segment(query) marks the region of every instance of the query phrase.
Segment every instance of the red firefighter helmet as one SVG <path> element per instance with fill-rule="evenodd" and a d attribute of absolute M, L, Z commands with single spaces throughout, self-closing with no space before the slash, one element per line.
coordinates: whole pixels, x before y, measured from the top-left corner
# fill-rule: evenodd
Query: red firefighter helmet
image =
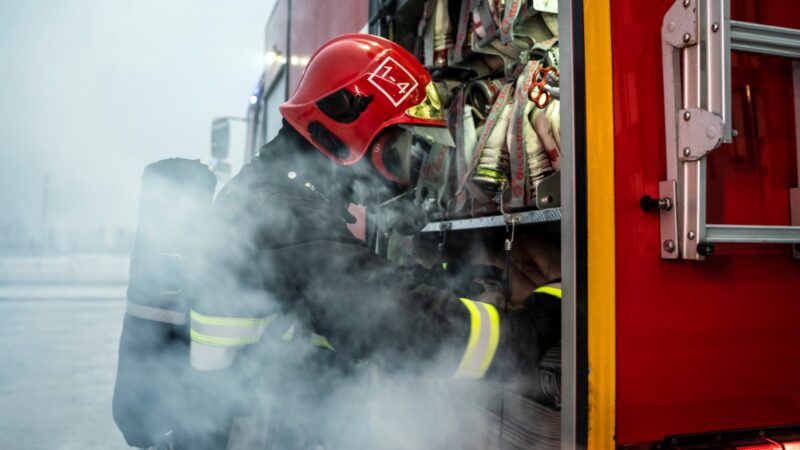
<path fill-rule="evenodd" d="M 432 140 L 439 130 L 446 132 L 443 108 L 436 87 L 428 73 L 414 56 L 394 42 L 370 34 L 345 34 L 330 40 L 319 48 L 310 59 L 297 88 L 289 100 L 278 107 L 288 123 L 324 154 L 338 164 L 349 165 L 356 163 L 368 152 L 370 145 L 383 130 L 394 125 L 433 127 L 428 129 Z"/>

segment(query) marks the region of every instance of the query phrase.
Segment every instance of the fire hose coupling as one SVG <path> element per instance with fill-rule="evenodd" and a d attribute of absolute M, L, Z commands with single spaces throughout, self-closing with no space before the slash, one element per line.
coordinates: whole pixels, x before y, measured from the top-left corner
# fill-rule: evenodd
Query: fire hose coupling
<path fill-rule="evenodd" d="M 657 209 L 667 211 L 671 210 L 673 205 L 672 199 L 668 197 L 660 198 L 653 198 L 648 195 L 643 195 L 640 199 L 639 203 L 640 207 L 643 211 L 648 212 L 653 209 Z"/>
<path fill-rule="evenodd" d="M 559 99 L 559 75 L 558 70 L 554 67 L 545 67 L 539 66 L 534 74 L 533 79 L 534 80 L 528 93 L 528 97 L 538 108 L 542 109 L 548 106 L 552 99 Z"/>

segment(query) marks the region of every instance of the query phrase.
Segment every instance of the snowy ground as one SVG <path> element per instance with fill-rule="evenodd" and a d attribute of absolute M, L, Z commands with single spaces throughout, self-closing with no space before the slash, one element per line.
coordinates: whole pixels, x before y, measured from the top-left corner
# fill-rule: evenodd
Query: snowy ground
<path fill-rule="evenodd" d="M 0 449 L 128 449 L 111 416 L 111 402 L 116 366 L 116 354 L 124 310 L 125 278 L 128 263 L 125 258 L 92 256 L 49 259 L 29 258 L 0 258 Z"/>
<path fill-rule="evenodd" d="M 88 255 L 64 255 L 40 257 L 32 256 L 0 257 L 0 287 L 11 284 L 23 284 L 27 283 L 46 284 L 127 284 L 129 258 L 120 255 L 90 254 Z"/>

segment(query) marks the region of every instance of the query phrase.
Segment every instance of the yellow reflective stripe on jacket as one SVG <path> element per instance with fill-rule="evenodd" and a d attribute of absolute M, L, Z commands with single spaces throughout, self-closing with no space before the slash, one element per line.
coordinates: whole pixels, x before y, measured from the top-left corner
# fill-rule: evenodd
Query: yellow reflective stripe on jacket
<path fill-rule="evenodd" d="M 203 315 L 195 311 L 190 311 L 190 318 L 191 327 L 190 332 L 192 343 L 218 347 L 239 347 L 259 342 L 266 327 L 278 316 L 274 315 L 258 318 L 247 318 L 227 317 Z M 310 344 L 335 351 L 335 347 L 323 336 L 311 333 Z M 293 341 L 295 325 L 291 325 L 281 338 L 286 341 Z"/>
<path fill-rule="evenodd" d="M 316 346 L 321 347 L 328 349 L 332 351 L 337 351 L 328 340 L 323 336 L 316 334 L 312 333 L 311 338 L 311 343 Z"/>
<path fill-rule="evenodd" d="M 230 327 L 252 327 L 262 325 L 264 325 L 270 321 L 275 316 L 270 316 L 259 318 L 242 318 L 232 317 L 212 316 L 204 315 L 192 310 L 190 313 L 190 318 L 195 321 L 202 324 L 223 326 Z"/>
<path fill-rule="evenodd" d="M 245 318 L 210 316 L 190 311 L 190 335 L 193 342 L 220 347 L 229 347 L 242 346 L 255 343 L 259 341 L 263 332 L 271 321 L 275 319 L 275 315 L 257 318 Z"/>
<path fill-rule="evenodd" d="M 295 326 L 294 324 L 289 327 L 289 329 L 282 335 L 281 339 L 285 340 L 286 341 L 292 341 L 294 336 L 294 332 Z"/>
<path fill-rule="evenodd" d="M 312 333 L 309 341 L 312 345 L 328 349 L 332 351 L 337 351 L 324 336 Z M 292 341 L 294 337 L 295 330 L 295 326 L 294 324 L 282 335 L 281 339 L 287 341 Z"/>
<path fill-rule="evenodd" d="M 490 366 L 496 352 L 499 340 L 500 328 L 499 314 L 493 305 L 461 298 L 462 302 L 470 313 L 470 334 L 465 352 L 453 377 L 478 379 L 484 375 Z"/>
<path fill-rule="evenodd" d="M 328 340 L 324 336 L 313 333 L 311 333 L 310 343 L 315 346 L 326 348 L 332 351 L 337 351 Z M 294 337 L 295 330 L 295 326 L 293 323 L 289 328 L 281 337 L 282 340 L 287 341 L 292 341 Z"/>
<path fill-rule="evenodd" d="M 562 298 L 562 291 L 560 287 L 560 283 L 556 284 L 553 284 L 541 286 L 534 290 L 534 293 L 542 293 L 554 296 L 560 299 Z"/>
<path fill-rule="evenodd" d="M 217 336 L 201 333 L 193 329 L 190 332 L 191 340 L 198 343 L 220 347 L 233 347 L 242 346 L 255 343 L 259 340 L 257 337 L 229 337 Z"/>

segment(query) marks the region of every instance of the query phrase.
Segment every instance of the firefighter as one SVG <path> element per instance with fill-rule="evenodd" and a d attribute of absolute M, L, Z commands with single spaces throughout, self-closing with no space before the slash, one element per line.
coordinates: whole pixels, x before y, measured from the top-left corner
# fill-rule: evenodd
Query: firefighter
<path fill-rule="evenodd" d="M 385 371 L 435 367 L 432 371 L 446 377 L 505 380 L 518 377 L 536 384 L 536 367 L 544 350 L 559 340 L 560 306 L 557 299 L 539 299 L 520 310 L 504 311 L 421 281 L 417 271 L 405 270 L 374 254 L 346 226 L 355 221 L 346 208 L 356 202 L 374 211 L 404 202 L 420 162 L 407 143 L 408 132 L 423 140 L 452 143 L 437 90 L 428 73 L 410 53 L 391 41 L 368 34 L 347 34 L 325 43 L 311 58 L 295 92 L 279 109 L 285 121 L 279 133 L 221 192 L 215 203 L 216 235 L 205 256 L 204 284 L 190 314 L 192 367 L 206 379 L 198 394 L 214 399 L 214 415 L 194 420 L 211 423 L 222 420 L 220 439 L 230 430 L 256 430 L 246 437 L 227 435 L 228 443 L 204 440 L 209 447 L 236 448 L 235 440 L 246 441 L 250 447 L 305 448 L 311 441 L 276 443 L 258 419 L 270 416 L 270 431 L 278 417 L 266 405 L 281 405 L 270 385 L 280 380 L 312 379 L 315 390 L 335 389 L 327 371 L 340 370 L 323 366 L 340 361 L 380 360 Z M 306 424 L 283 424 L 303 430 L 319 428 L 318 417 L 300 414 Z M 319 396 L 305 389 L 300 389 L 311 407 Z M 301 408 L 302 399 L 294 398 L 283 406 Z M 247 393 L 237 391 L 247 385 Z"/>

